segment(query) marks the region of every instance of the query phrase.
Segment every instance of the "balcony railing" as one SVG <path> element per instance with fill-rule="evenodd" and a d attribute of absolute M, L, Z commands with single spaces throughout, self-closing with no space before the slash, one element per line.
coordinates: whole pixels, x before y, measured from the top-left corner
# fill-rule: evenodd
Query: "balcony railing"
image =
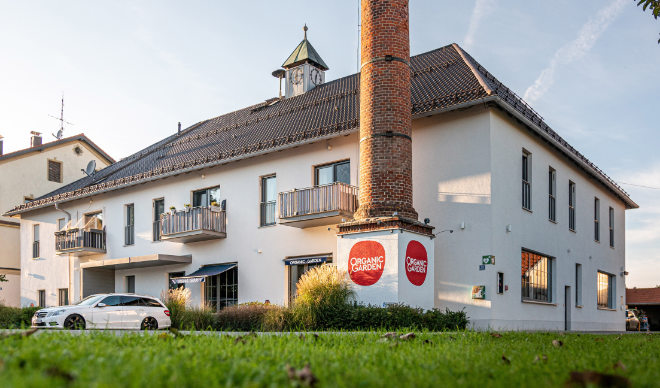
<path fill-rule="evenodd" d="M 184 243 L 224 238 L 226 237 L 226 212 L 216 207 L 197 207 L 179 211 L 172 213 L 166 213 L 161 216 L 160 224 L 160 235 L 162 240 L 166 240 Z"/>
<path fill-rule="evenodd" d="M 358 188 L 341 182 L 295 190 L 279 193 L 279 214 L 280 222 L 303 228 L 331 224 L 341 222 L 342 218 L 352 218 L 358 206 L 357 194 Z"/>
<path fill-rule="evenodd" d="M 105 230 L 95 229 L 89 229 L 75 228 L 60 231 L 55 233 L 55 245 L 56 254 L 64 254 L 71 253 L 77 256 L 81 256 L 102 253 L 106 253 L 106 241 Z"/>

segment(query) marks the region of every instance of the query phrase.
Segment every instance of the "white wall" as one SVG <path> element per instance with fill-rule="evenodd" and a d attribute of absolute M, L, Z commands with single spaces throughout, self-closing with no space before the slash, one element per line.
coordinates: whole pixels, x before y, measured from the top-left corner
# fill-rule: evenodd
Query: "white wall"
<path fill-rule="evenodd" d="M 583 308 L 571 307 L 572 329 L 622 330 L 624 322 L 620 298 L 626 288 L 621 273 L 624 263 L 624 205 L 528 132 L 497 111 L 474 108 L 468 111 L 415 120 L 413 130 L 413 170 L 414 204 L 421 221 L 428 216 L 437 233 L 451 228 L 454 232 L 441 232 L 434 240 L 435 260 L 433 272 L 435 307 L 465 310 L 476 328 L 545 329 L 564 329 L 563 299 L 564 285 L 570 285 L 573 294 L 575 262 L 582 263 Z M 108 253 L 81 260 L 98 260 L 153 254 L 192 255 L 192 264 L 137 269 L 117 270 L 115 274 L 115 291 L 125 291 L 125 275 L 135 275 L 136 292 L 158 296 L 167 286 L 167 273 L 178 271 L 192 272 L 204 264 L 238 262 L 239 302 L 270 300 L 278 304 L 286 303 L 287 278 L 283 261 L 286 257 L 332 253 L 336 259 L 337 242 L 334 229 L 326 226 L 304 229 L 281 225 L 259 227 L 259 196 L 260 176 L 276 173 L 278 192 L 312 186 L 314 165 L 350 158 L 352 184 L 357 185 L 357 134 L 331 140 L 331 151 L 326 141 L 163 180 L 61 205 L 77 218 L 90 211 L 103 210 L 107 232 Z M 191 203 L 191 190 L 220 185 L 220 197 L 227 200 L 227 239 L 195 243 L 152 242 L 152 199 L 164 197 L 166 208 Z M 27 246 L 21 248 L 24 265 L 22 303 L 35 299 L 37 289 L 47 287 L 50 292 L 69 283 L 67 258 L 54 256 L 52 230 L 61 213 L 50 209 L 31 213 L 22 221 L 21 234 L 29 233 L 32 221 L 45 223 L 52 231 L 43 228 L 44 261 L 33 261 Z M 520 253 L 522 246 L 555 257 L 553 306 L 521 302 Z M 596 310 L 596 273 L 598 269 L 617 275 L 616 311 Z M 523 146 L 532 153 L 533 213 L 521 209 L 520 159 Z M 549 222 L 547 215 L 547 165 L 557 169 L 557 224 Z M 567 179 L 577 183 L 577 233 L 569 232 L 567 226 Z M 124 246 L 124 204 L 135 204 L 135 246 Z M 593 242 L 593 195 L 601 199 L 601 243 Z M 616 242 L 614 250 L 608 244 L 607 209 L 610 205 L 616 209 Z M 80 297 L 79 259 L 73 259 L 72 298 Z M 501 295 L 495 294 L 496 272 L 503 272 L 508 291 Z M 471 287 L 486 284 L 486 300 L 471 300 Z M 482 255 L 496 255 L 496 265 L 487 265 L 484 271 L 478 270 Z M 193 303 L 201 302 L 201 285 L 192 284 Z M 510 223 L 513 232 L 505 232 Z"/>

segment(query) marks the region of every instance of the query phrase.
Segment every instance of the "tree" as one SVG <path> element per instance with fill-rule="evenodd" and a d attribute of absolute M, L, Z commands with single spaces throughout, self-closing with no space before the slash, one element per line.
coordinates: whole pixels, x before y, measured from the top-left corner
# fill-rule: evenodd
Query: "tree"
<path fill-rule="evenodd" d="M 637 7 L 642 6 L 644 11 L 648 10 L 647 9 L 647 8 L 651 10 L 653 17 L 657 20 L 660 15 L 660 0 L 634 0 L 637 1 Z M 658 44 L 660 44 L 660 39 L 658 39 Z"/>

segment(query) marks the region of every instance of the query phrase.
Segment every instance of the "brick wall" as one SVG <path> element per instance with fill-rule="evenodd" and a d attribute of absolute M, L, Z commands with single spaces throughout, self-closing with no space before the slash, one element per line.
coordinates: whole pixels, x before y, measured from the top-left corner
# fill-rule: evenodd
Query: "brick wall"
<path fill-rule="evenodd" d="M 411 115 L 409 29 L 408 0 L 362 0 L 362 12 L 361 53 L 362 63 L 360 85 L 360 125 L 359 208 L 355 215 L 356 220 L 378 217 L 390 217 L 395 211 L 401 217 L 417 220 L 417 214 L 412 205 L 412 154 L 411 133 L 412 119 Z"/>

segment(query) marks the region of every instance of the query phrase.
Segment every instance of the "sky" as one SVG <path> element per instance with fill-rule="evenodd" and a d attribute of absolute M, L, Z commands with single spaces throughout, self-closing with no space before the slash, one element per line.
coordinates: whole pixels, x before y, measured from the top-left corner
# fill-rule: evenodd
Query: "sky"
<path fill-rule="evenodd" d="M 116 159 L 123 158 L 176 131 L 179 120 L 183 127 L 277 96 L 279 82 L 271 76 L 301 40 L 303 23 L 309 25 L 308 38 L 329 66 L 326 81 L 358 72 L 358 0 L 314 1 L 186 1 L 158 0 L 128 1 L 40 0 L 28 1 L 0 0 L 0 135 L 4 136 L 5 153 L 29 146 L 29 131 L 42 131 L 47 142 L 59 128 L 59 122 L 48 115 L 59 116 L 61 95 L 65 95 L 65 119 L 73 124 L 65 127 L 64 136 L 84 133 Z M 645 287 L 660 286 L 660 145 L 658 130 L 660 47 L 658 43 L 660 23 L 630 0 L 535 1 L 515 0 L 410 0 L 411 55 L 418 54 L 456 42 L 501 81 L 531 104 L 551 127 L 621 185 L 641 207 L 626 213 L 627 286 Z"/>

